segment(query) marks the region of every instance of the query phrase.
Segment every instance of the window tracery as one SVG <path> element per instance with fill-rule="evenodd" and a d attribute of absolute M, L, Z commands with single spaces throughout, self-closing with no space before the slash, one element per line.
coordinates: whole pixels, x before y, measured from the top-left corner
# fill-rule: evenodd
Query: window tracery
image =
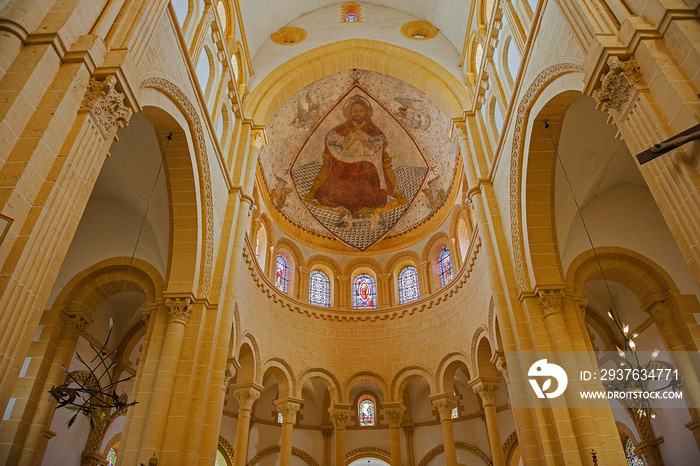
<path fill-rule="evenodd" d="M 330 307 L 330 296 L 331 292 L 330 287 L 330 279 L 323 271 L 317 270 L 313 270 L 310 272 L 309 295 L 309 303 L 312 304 L 324 307 Z"/>
<path fill-rule="evenodd" d="M 406 266 L 401 271 L 398 276 L 399 303 L 402 304 L 420 299 L 417 269 L 413 266 Z"/>
<path fill-rule="evenodd" d="M 377 300 L 376 281 L 371 275 L 364 273 L 356 276 L 353 281 L 352 285 L 353 299 L 353 309 L 373 309 L 377 307 Z"/>

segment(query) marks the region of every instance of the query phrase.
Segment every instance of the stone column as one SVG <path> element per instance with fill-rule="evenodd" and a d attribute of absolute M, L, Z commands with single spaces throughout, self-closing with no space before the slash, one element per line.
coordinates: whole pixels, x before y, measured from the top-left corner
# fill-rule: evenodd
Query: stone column
<path fill-rule="evenodd" d="M 343 275 L 337 275 L 337 284 L 338 304 L 339 308 L 346 309 L 350 307 L 351 297 L 350 298 L 349 276 Z"/>
<path fill-rule="evenodd" d="M 49 400 L 46 394 L 51 387 L 64 384 L 67 378 L 61 367 L 69 367 L 74 353 L 77 341 L 82 332 L 89 327 L 89 322 L 84 316 L 75 314 L 68 314 L 60 333 L 56 346 L 54 356 L 41 393 L 41 397 L 27 434 L 26 441 L 19 458 L 18 464 L 30 464 L 41 463 L 46 446 L 47 440 L 44 433 L 49 429 L 54 414 L 56 402 L 54 398 Z"/>
<path fill-rule="evenodd" d="M 390 423 L 391 466 L 402 466 L 400 430 L 400 424 L 403 418 L 403 415 L 405 408 L 401 403 L 385 403 L 384 408 Z"/>
<path fill-rule="evenodd" d="M 333 426 L 322 426 L 322 433 L 324 446 L 323 449 L 323 466 L 331 466 L 331 438 L 333 434 Z"/>
<path fill-rule="evenodd" d="M 457 400 L 456 396 L 443 393 L 429 397 L 432 403 L 439 413 L 442 429 L 443 441 L 444 445 L 445 461 L 445 466 L 457 466 L 457 460 L 452 421 L 451 416 L 452 411 L 456 406 Z"/>
<path fill-rule="evenodd" d="M 390 287 L 390 273 L 382 273 L 378 275 L 378 290 L 379 294 L 378 299 L 380 305 L 384 306 L 388 306 L 392 304 L 392 297 Z"/>
<path fill-rule="evenodd" d="M 161 448 L 168 416 L 174 383 L 183 342 L 186 325 L 190 317 L 193 301 L 191 297 L 168 297 L 165 301 L 167 309 L 167 324 L 160 354 L 156 376 L 142 437 L 139 457 L 142 462 L 148 459 L 148 451 L 159 451 Z"/>
<path fill-rule="evenodd" d="M 492 379 L 481 377 L 470 382 L 474 391 L 481 399 L 484 411 L 492 462 L 494 466 L 505 466 L 505 459 L 502 447 L 501 437 L 495 405 L 495 394 L 499 387 L 499 379 Z"/>
<path fill-rule="evenodd" d="M 282 430 L 280 456 L 280 466 L 290 466 L 292 453 L 292 441 L 293 427 L 295 423 L 297 414 L 301 406 L 302 400 L 289 397 L 285 397 L 279 399 L 274 402 L 278 412 L 282 414 Z"/>
<path fill-rule="evenodd" d="M 233 466 L 246 466 L 247 462 L 250 425 L 253 404 L 259 398 L 263 388 L 255 384 L 247 384 L 245 385 L 239 385 L 234 387 L 234 395 L 239 404 L 237 428 L 234 449 L 234 453 Z"/>
<path fill-rule="evenodd" d="M 415 462 L 414 458 L 413 439 L 413 435 L 414 427 L 413 423 L 402 426 L 406 438 L 407 452 L 407 466 L 414 466 Z"/>
<path fill-rule="evenodd" d="M 417 272 L 419 283 L 419 289 L 421 296 L 427 296 L 431 291 L 431 283 L 430 274 L 428 268 L 428 262 L 422 262 L 417 265 Z"/>
<path fill-rule="evenodd" d="M 350 407 L 350 404 L 333 404 L 329 409 L 331 420 L 332 420 L 335 432 L 335 466 L 345 465 L 345 429 Z"/>

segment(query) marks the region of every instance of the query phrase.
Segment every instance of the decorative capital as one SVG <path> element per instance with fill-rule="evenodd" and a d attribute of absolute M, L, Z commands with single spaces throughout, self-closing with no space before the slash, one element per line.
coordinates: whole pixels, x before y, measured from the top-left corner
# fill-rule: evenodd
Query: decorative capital
<path fill-rule="evenodd" d="M 289 397 L 285 397 L 274 401 L 277 411 L 282 414 L 282 423 L 290 423 L 294 424 L 296 421 L 296 416 L 299 411 L 301 407 L 302 400 L 294 398 Z"/>
<path fill-rule="evenodd" d="M 546 316 L 555 312 L 560 312 L 561 308 L 561 301 L 564 296 L 564 290 L 539 290 L 536 295 L 539 303 Z"/>
<path fill-rule="evenodd" d="M 334 431 L 333 427 L 325 426 L 323 426 L 321 430 L 322 430 L 322 435 L 324 439 L 333 437 L 332 436 Z"/>
<path fill-rule="evenodd" d="M 507 362 L 503 351 L 495 351 L 491 359 L 491 361 L 495 366 L 498 371 L 501 375 L 506 383 L 508 382 L 508 371 Z"/>
<path fill-rule="evenodd" d="M 447 420 L 451 420 L 452 410 L 456 407 L 457 403 L 457 397 L 453 395 L 445 394 L 440 394 L 429 397 L 433 405 L 437 410 L 439 414 L 441 421 Z"/>
<path fill-rule="evenodd" d="M 264 132 L 263 130 L 253 130 L 251 134 L 251 147 L 261 150 L 264 146 L 266 144 Z"/>
<path fill-rule="evenodd" d="M 493 405 L 495 404 L 495 396 L 500 384 L 498 379 L 489 379 L 481 377 L 473 380 L 471 384 L 474 391 L 480 398 L 484 406 Z"/>
<path fill-rule="evenodd" d="M 390 427 L 394 427 L 398 428 L 403 418 L 405 407 L 400 403 L 385 403 L 384 406 L 385 412 L 388 418 L 390 423 Z"/>
<path fill-rule="evenodd" d="M 347 420 L 349 413 L 350 406 L 343 404 L 333 404 L 329 409 L 331 420 L 334 426 L 335 430 L 345 430 Z"/>
<path fill-rule="evenodd" d="M 89 325 L 89 323 L 86 319 L 79 315 L 69 315 L 65 322 L 61 331 L 61 337 L 69 340 L 76 341 L 80 335 Z"/>
<path fill-rule="evenodd" d="M 468 140 L 468 135 L 466 127 L 466 123 L 463 121 L 453 121 L 453 131 L 452 129 L 453 138 L 457 140 L 458 142 L 464 140 Z"/>
<path fill-rule="evenodd" d="M 99 81 L 93 77 L 91 78 L 82 103 L 81 107 L 89 112 L 103 139 L 108 140 L 114 137 L 116 130 L 127 125 L 133 112 L 129 107 L 124 104 L 124 94 L 118 92 L 115 88 L 117 81 L 116 76 L 110 75 L 103 81 Z"/>
<path fill-rule="evenodd" d="M 189 318 L 191 314 L 191 308 L 193 303 L 191 298 L 188 297 L 184 298 L 166 298 L 165 303 L 168 309 L 168 322 L 175 321 L 187 324 Z"/>
<path fill-rule="evenodd" d="M 233 358 L 229 358 L 224 372 L 223 386 L 223 390 L 226 391 L 230 382 L 236 374 L 240 367 L 237 361 Z"/>
<path fill-rule="evenodd" d="M 410 425 L 406 425 L 402 426 L 402 428 L 406 437 L 410 437 L 413 435 L 414 429 L 414 425 L 412 424 L 408 424 Z"/>
<path fill-rule="evenodd" d="M 255 402 L 260 396 L 262 392 L 262 388 L 257 386 L 253 384 L 246 384 L 248 385 L 236 386 L 234 388 L 234 396 L 239 404 L 239 410 L 252 410 L 252 407 Z"/>
<path fill-rule="evenodd" d="M 603 110 L 614 109 L 622 113 L 635 95 L 638 89 L 644 86 L 644 81 L 638 65 L 633 57 L 624 62 L 615 56 L 610 56 L 607 61 L 609 67 L 609 71 L 601 76 L 601 87 L 593 92 L 593 96 L 596 100 L 598 108 Z"/>

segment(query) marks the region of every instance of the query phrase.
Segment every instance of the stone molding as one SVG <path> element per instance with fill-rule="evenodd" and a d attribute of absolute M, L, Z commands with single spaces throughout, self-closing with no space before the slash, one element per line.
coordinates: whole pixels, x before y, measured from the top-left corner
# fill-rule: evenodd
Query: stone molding
<path fill-rule="evenodd" d="M 188 297 L 182 298 L 178 297 L 176 298 L 166 298 L 165 303 L 168 310 L 168 322 L 175 321 L 186 325 L 191 315 L 191 310 L 193 303 L 192 299 Z"/>
<path fill-rule="evenodd" d="M 508 453 L 509 455 L 510 451 L 517 442 L 518 440 L 517 431 L 513 431 L 506 439 L 503 444 L 503 451 L 507 459 Z"/>
<path fill-rule="evenodd" d="M 477 447 L 466 442 L 456 441 L 455 446 L 456 448 L 468 451 L 474 454 L 480 458 L 487 465 L 493 464 L 488 456 L 481 450 Z M 418 466 L 427 466 L 435 457 L 444 452 L 444 443 L 434 448 L 427 453 L 421 460 L 418 464 Z"/>
<path fill-rule="evenodd" d="M 235 358 L 228 358 L 226 367 L 224 373 L 223 386 L 223 390 L 226 391 L 228 390 L 228 386 L 230 382 L 236 374 L 240 368 L 240 364 L 236 360 Z"/>
<path fill-rule="evenodd" d="M 286 397 L 273 401 L 277 411 L 282 414 L 283 424 L 290 423 L 295 424 L 297 415 L 300 410 L 303 400 L 289 397 Z"/>
<path fill-rule="evenodd" d="M 155 88 L 171 98 L 178 107 L 185 115 L 195 140 L 194 146 L 201 186 L 202 204 L 202 211 L 204 219 L 204 229 L 203 233 L 204 241 L 203 250 L 204 255 L 202 263 L 200 293 L 202 297 L 207 297 L 211 291 L 214 262 L 214 209 L 211 176 L 203 127 L 198 112 L 185 94 L 178 86 L 166 79 L 160 78 L 145 79 L 141 84 L 141 88 Z"/>
<path fill-rule="evenodd" d="M 475 393 L 479 396 L 484 406 L 495 406 L 495 395 L 500 386 L 500 380 L 481 377 L 471 380 L 470 384 Z"/>
<path fill-rule="evenodd" d="M 335 404 L 330 407 L 328 411 L 329 411 L 331 420 L 336 431 L 341 430 L 345 431 L 347 421 L 349 414 L 350 405 L 342 404 L 343 405 Z"/>
<path fill-rule="evenodd" d="M 234 450 L 232 445 L 223 437 L 219 435 L 219 439 L 218 444 L 221 448 L 226 454 L 231 462 L 233 461 L 234 454 Z"/>
<path fill-rule="evenodd" d="M 657 322 L 665 322 L 671 320 L 671 309 L 667 300 L 659 300 L 650 305 L 645 311 Z"/>
<path fill-rule="evenodd" d="M 322 427 L 321 432 L 322 430 L 322 436 L 325 438 L 331 438 L 333 434 L 334 430 L 334 428 L 332 427 Z"/>
<path fill-rule="evenodd" d="M 431 402 L 438 412 L 440 417 L 441 421 L 451 420 L 452 411 L 457 405 L 458 398 L 454 395 L 444 394 L 439 394 L 430 397 Z"/>
<path fill-rule="evenodd" d="M 537 291 L 536 296 L 540 306 L 546 316 L 555 313 L 561 312 L 561 304 L 564 297 L 564 290 L 541 290 L 543 289 Z"/>
<path fill-rule="evenodd" d="M 562 63 L 548 67 L 536 77 L 520 101 L 517 107 L 510 164 L 510 229 L 516 280 L 521 291 L 527 291 L 528 285 L 522 241 L 521 195 L 523 149 L 529 118 L 529 113 L 535 101 L 545 87 L 557 77 L 569 73 L 582 71 L 581 66 L 573 63 Z"/>
<path fill-rule="evenodd" d="M 103 81 L 99 81 L 95 78 L 91 77 L 80 108 L 89 111 L 90 116 L 97 127 L 102 137 L 106 142 L 115 139 L 117 129 L 127 126 L 133 112 L 132 109 L 124 104 L 125 95 L 114 88 L 118 80 L 115 75 L 110 75 Z"/>
<path fill-rule="evenodd" d="M 390 423 L 390 427 L 395 428 L 400 427 L 400 424 L 403 419 L 405 408 L 401 403 L 385 403 L 384 408 L 385 412 Z"/>
<path fill-rule="evenodd" d="M 264 449 L 257 453 L 246 465 L 249 466 L 253 466 L 259 463 L 262 458 L 270 454 L 281 452 L 281 448 L 278 444 Z M 305 462 L 310 466 L 320 466 L 311 455 L 304 451 L 296 447 L 292 447 L 292 455 L 296 456 L 301 459 Z"/>
<path fill-rule="evenodd" d="M 346 453 L 345 458 L 346 465 L 356 459 L 359 459 L 365 457 L 378 457 L 391 462 L 391 453 L 387 451 L 380 448 L 374 447 L 362 447 L 364 448 L 359 448 Z"/>
<path fill-rule="evenodd" d="M 600 76 L 601 87 L 593 91 L 592 95 L 596 101 L 598 110 L 606 111 L 612 109 L 622 114 L 630 107 L 640 88 L 644 86 L 644 80 L 638 65 L 633 57 L 623 62 L 616 56 L 610 56 L 607 61 L 610 70 Z"/>
<path fill-rule="evenodd" d="M 262 387 L 259 387 L 252 384 L 247 385 L 234 387 L 234 396 L 239 404 L 239 410 L 252 410 L 253 404 L 257 401 L 260 396 L 262 392 Z"/>
<path fill-rule="evenodd" d="M 75 342 L 83 331 L 85 331 L 89 325 L 89 323 L 83 316 L 72 314 L 74 315 L 68 315 L 68 317 L 64 323 L 61 332 L 61 338 L 68 339 Z"/>

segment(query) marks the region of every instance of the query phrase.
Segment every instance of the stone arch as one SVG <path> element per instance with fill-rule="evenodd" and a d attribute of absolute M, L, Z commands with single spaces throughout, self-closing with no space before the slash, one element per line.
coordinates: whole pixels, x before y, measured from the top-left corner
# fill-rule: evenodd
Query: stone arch
<path fill-rule="evenodd" d="M 493 348 L 489 339 L 487 330 L 484 327 L 480 327 L 475 334 L 473 342 L 472 353 L 472 360 L 476 377 L 498 378 L 498 373 L 495 366 L 491 361 L 494 353 Z"/>
<path fill-rule="evenodd" d="M 577 63 L 558 63 L 545 68 L 533 81 L 518 104 L 511 150 L 509 182 L 510 187 L 510 227 L 514 266 L 517 284 L 520 290 L 529 290 L 533 278 L 528 272 L 528 265 L 526 259 L 528 251 L 524 245 L 524 222 L 522 213 L 525 209 L 522 204 L 525 199 L 521 192 L 525 164 L 524 157 L 524 152 L 527 130 L 530 125 L 531 113 L 536 104 L 549 101 L 556 95 L 561 94 L 569 90 L 580 93 L 582 67 Z M 528 167 L 535 171 L 534 165 L 529 162 Z M 550 192 L 543 189 L 541 197 Z M 549 203 L 551 199 L 547 198 L 545 202 Z M 559 271 L 559 266 L 554 269 Z M 543 266 L 537 269 L 542 270 Z"/>
<path fill-rule="evenodd" d="M 391 392 L 389 386 L 386 382 L 383 377 L 373 372 L 367 371 L 361 371 L 350 376 L 343 384 L 343 391 L 348 397 L 353 387 L 362 382 L 368 382 L 376 385 L 381 390 L 383 397 L 389 397 Z M 349 402 L 349 399 L 344 401 Z"/>
<path fill-rule="evenodd" d="M 582 253 L 574 259 L 569 267 L 566 278 L 567 284 L 571 285 L 576 293 L 583 294 L 583 287 L 588 281 L 602 279 L 600 267 L 604 270 L 607 279 L 625 286 L 635 294 L 643 305 L 647 307 L 655 302 L 658 296 L 668 293 L 679 294 L 679 291 L 674 281 L 666 271 L 653 261 L 634 251 L 625 248 L 608 246 L 596 248 L 595 253 L 591 250 Z"/>
<path fill-rule="evenodd" d="M 280 105 L 299 90 L 314 81 L 339 72 L 355 68 L 378 72 L 394 77 L 410 84 L 422 91 L 436 103 L 448 118 L 461 118 L 463 110 L 471 108 L 471 100 L 464 87 L 457 78 L 437 63 L 414 51 L 388 43 L 366 39 L 351 39 L 337 42 L 318 47 L 294 57 L 271 72 L 257 85 L 247 100 L 245 113 L 251 116 L 257 124 L 269 124 Z"/>
<path fill-rule="evenodd" d="M 296 379 L 292 369 L 287 362 L 279 358 L 274 357 L 266 360 L 262 365 L 262 383 L 268 375 L 274 376 L 276 380 L 280 397 L 290 396 L 297 392 Z"/>
<path fill-rule="evenodd" d="M 472 365 L 466 353 L 460 351 L 451 353 L 444 357 L 439 364 L 435 376 L 435 383 L 436 393 L 443 393 L 452 394 L 454 391 L 454 377 L 457 369 L 462 369 L 466 376 L 471 379 L 471 374 L 469 369 Z"/>
<path fill-rule="evenodd" d="M 330 281 L 330 302 L 331 306 L 335 307 L 339 306 L 340 301 L 339 290 L 340 276 L 342 276 L 342 268 L 336 260 L 328 256 L 318 254 L 309 258 L 306 262 L 306 274 L 301 278 L 311 285 L 310 284 L 310 273 L 315 270 L 319 270 L 326 274 Z M 301 301 L 308 300 L 308 296 L 300 296 Z"/>
<path fill-rule="evenodd" d="M 268 455 L 280 452 L 281 448 L 278 444 L 277 446 L 274 446 L 266 448 L 257 453 L 247 464 L 247 466 L 253 466 L 259 463 L 262 458 Z M 311 455 L 304 451 L 296 447 L 292 447 L 292 455 L 298 457 L 304 461 L 310 466 L 319 466 L 315 459 Z"/>
<path fill-rule="evenodd" d="M 258 236 L 262 230 L 264 230 L 265 238 L 265 244 L 264 261 L 258 262 L 261 269 L 266 276 L 269 272 L 270 255 L 269 252 L 272 245 L 276 244 L 275 238 L 274 227 L 273 223 L 268 213 L 265 212 L 259 215 L 259 224 L 255 231 L 251 235 L 251 244 L 255 251 L 255 249 L 257 244 Z M 258 199 L 255 204 L 260 205 L 260 201 Z"/>
<path fill-rule="evenodd" d="M 144 80 L 141 84 L 141 98 L 144 104 L 143 112 L 155 126 L 157 134 L 167 135 L 173 127 L 172 116 L 177 113 L 182 115 L 187 122 L 189 142 L 195 150 L 191 151 L 186 147 L 173 147 L 173 154 L 169 152 L 165 166 L 171 190 L 177 187 L 178 197 L 171 201 L 171 255 L 168 272 L 169 292 L 192 293 L 198 291 L 203 298 L 211 293 L 214 255 L 214 216 L 212 186 L 203 125 L 197 111 L 185 93 L 175 84 L 164 78 L 155 77 Z M 191 225 L 198 225 L 197 242 L 190 241 Z M 184 166 L 188 168 L 175 170 L 175 166 Z M 170 280 L 170 276 L 178 276 L 178 280 Z M 195 165 L 199 177 L 194 177 Z M 176 158 L 175 149 L 180 149 Z M 184 131 L 180 128 L 181 134 L 185 136 Z M 173 163 L 169 164 L 167 160 L 171 159 Z M 166 117 L 161 121 L 160 117 Z"/>
<path fill-rule="evenodd" d="M 377 260 L 373 258 L 369 257 L 358 257 L 353 259 L 347 263 L 343 271 L 345 276 L 351 277 L 356 269 L 361 268 L 369 268 L 375 272 L 377 279 L 383 272 L 384 268 L 381 263 Z"/>
<path fill-rule="evenodd" d="M 341 385 L 335 376 L 327 370 L 319 368 L 312 368 L 302 371 L 299 375 L 298 380 L 296 397 L 302 399 L 302 389 L 305 383 L 311 379 L 318 378 L 325 386 L 329 393 L 331 404 L 339 404 L 343 398 L 343 393 Z"/>
<path fill-rule="evenodd" d="M 381 459 L 385 460 L 390 463 L 391 461 L 391 453 L 387 451 L 380 448 L 374 447 L 361 447 L 363 448 L 358 448 L 349 452 L 345 456 L 345 465 L 348 465 L 352 462 L 365 458 L 370 458 Z"/>
<path fill-rule="evenodd" d="M 404 390 L 411 380 L 417 377 L 421 377 L 425 379 L 429 386 L 431 394 L 436 394 L 435 377 L 427 368 L 420 366 L 410 366 L 402 369 L 395 375 L 391 383 L 390 391 L 388 394 L 391 402 L 402 402 Z"/>
<path fill-rule="evenodd" d="M 237 371 L 237 384 L 246 383 L 257 383 L 262 386 L 262 375 L 260 359 L 260 354 L 257 342 L 248 331 L 242 337 L 242 341 L 239 348 L 237 360 L 241 368 Z"/>
<path fill-rule="evenodd" d="M 484 463 L 486 465 L 490 466 L 492 463 L 488 456 L 481 450 L 477 447 L 466 442 L 456 441 L 455 446 L 456 448 L 468 451 L 479 457 Z M 430 462 L 432 460 L 440 454 L 444 452 L 444 444 L 441 444 L 428 452 L 421 460 L 418 464 L 418 466 L 427 466 Z"/>
<path fill-rule="evenodd" d="M 460 263 L 456 261 L 455 246 L 446 232 L 441 231 L 434 234 L 426 244 L 422 253 L 422 260 L 428 264 L 428 270 L 432 290 L 439 290 L 441 287 L 437 260 L 440 252 L 444 247 L 448 248 L 452 262 L 453 270 L 453 280 L 457 273 L 458 268 L 454 266 Z"/>
<path fill-rule="evenodd" d="M 222 454 L 226 460 L 228 466 L 230 466 L 233 464 L 234 452 L 233 446 L 222 436 L 219 436 L 217 448 Z"/>

